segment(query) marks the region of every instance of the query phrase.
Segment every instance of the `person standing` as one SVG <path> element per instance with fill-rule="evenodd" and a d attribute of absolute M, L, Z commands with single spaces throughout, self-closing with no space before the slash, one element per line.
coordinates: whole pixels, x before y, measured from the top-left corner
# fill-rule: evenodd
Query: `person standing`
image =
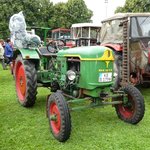
<path fill-rule="evenodd" d="M 11 67 L 13 55 L 13 49 L 12 44 L 10 39 L 7 39 L 6 43 L 5 44 L 5 49 L 4 56 L 6 60 L 6 63 L 10 65 Z"/>
<path fill-rule="evenodd" d="M 2 39 L 0 39 L 0 59 L 2 60 L 4 56 L 3 57 L 4 53 L 4 46 L 3 48 L 4 44 L 4 40 Z"/>
<path fill-rule="evenodd" d="M 4 40 L 2 39 L 0 39 L 0 63 L 2 63 L 2 66 L 5 71 L 6 67 L 4 57 Z"/>

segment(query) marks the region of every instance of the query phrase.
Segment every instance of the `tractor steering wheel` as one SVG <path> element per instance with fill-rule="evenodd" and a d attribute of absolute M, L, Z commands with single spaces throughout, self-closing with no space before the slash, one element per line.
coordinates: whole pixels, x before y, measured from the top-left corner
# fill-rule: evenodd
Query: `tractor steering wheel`
<path fill-rule="evenodd" d="M 64 48 L 65 44 L 66 43 L 62 40 L 54 40 L 50 41 L 47 45 L 47 50 L 51 53 L 55 53 Z"/>
<path fill-rule="evenodd" d="M 59 39 L 60 40 L 56 40 L 55 43 L 56 43 L 56 47 L 58 51 L 64 48 L 65 44 L 65 42 L 64 41 Z"/>

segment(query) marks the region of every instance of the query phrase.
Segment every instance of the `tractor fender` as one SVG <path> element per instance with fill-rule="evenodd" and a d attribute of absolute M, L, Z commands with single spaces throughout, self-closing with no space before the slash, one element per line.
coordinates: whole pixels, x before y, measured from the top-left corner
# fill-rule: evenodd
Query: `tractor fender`
<path fill-rule="evenodd" d="M 101 46 L 103 46 L 107 47 L 111 49 L 114 49 L 116 51 L 122 51 L 123 50 L 123 46 L 120 44 L 111 44 L 107 43 L 109 44 L 101 44 Z"/>
<path fill-rule="evenodd" d="M 16 49 L 14 52 L 14 56 L 12 57 L 16 58 L 18 54 L 21 54 L 23 59 L 38 59 L 39 61 L 40 58 L 38 52 L 34 49 Z"/>

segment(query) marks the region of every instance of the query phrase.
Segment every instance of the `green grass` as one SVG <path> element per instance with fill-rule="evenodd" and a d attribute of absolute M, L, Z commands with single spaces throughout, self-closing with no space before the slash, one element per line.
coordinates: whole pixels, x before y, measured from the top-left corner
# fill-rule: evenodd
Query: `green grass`
<path fill-rule="evenodd" d="M 113 107 L 109 106 L 102 108 L 91 109 L 73 112 L 71 113 L 72 121 L 72 130 L 70 139 L 64 143 L 60 143 L 54 139 L 49 129 L 48 119 L 46 117 L 46 113 L 45 109 L 46 103 L 46 98 L 49 93 L 49 89 L 39 88 L 38 90 L 37 101 L 33 108 L 25 108 L 21 106 L 17 101 L 15 90 L 15 86 L 13 78 L 9 70 L 2 70 L 0 65 L 0 150 L 57 150 L 61 149 L 66 150 L 126 150 L 150 150 L 150 89 L 140 89 L 145 99 L 145 103 L 146 107 L 145 115 L 143 119 L 139 124 L 135 125 L 131 125 L 124 122 L 118 119 Z"/>

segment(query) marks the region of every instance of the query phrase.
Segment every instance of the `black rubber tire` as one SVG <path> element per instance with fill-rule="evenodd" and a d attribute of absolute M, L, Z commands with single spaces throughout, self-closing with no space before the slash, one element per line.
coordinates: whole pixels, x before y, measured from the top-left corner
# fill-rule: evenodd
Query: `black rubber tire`
<path fill-rule="evenodd" d="M 15 66 L 14 70 L 15 74 L 14 72 L 16 87 L 16 91 L 19 103 L 23 106 L 26 107 L 32 107 L 35 103 L 37 92 L 37 71 L 36 71 L 34 63 L 31 62 L 31 60 L 23 60 L 22 56 L 20 55 L 18 55 L 15 61 Z M 25 95 L 24 93 L 23 99 L 20 98 L 18 93 L 19 89 L 17 89 L 17 74 L 16 76 L 17 70 L 17 66 L 18 64 L 22 64 L 22 66 L 24 70 L 25 74 L 24 74 L 26 82 L 25 84 L 26 86 Z"/>
<path fill-rule="evenodd" d="M 131 85 L 128 85 L 122 89 L 127 95 L 128 93 L 128 100 L 127 104 L 123 104 L 115 105 L 116 112 L 119 118 L 124 121 L 128 123 L 135 124 L 136 124 L 141 121 L 144 116 L 145 110 L 145 108 L 144 99 L 142 95 L 138 89 Z"/>
<path fill-rule="evenodd" d="M 48 104 L 47 111 L 50 127 L 50 129 L 53 135 L 58 141 L 63 142 L 64 142 L 69 139 L 71 132 L 71 118 L 68 106 L 66 101 L 64 97 L 61 93 L 61 91 L 57 91 L 57 92 L 51 94 L 48 100 Z M 49 111 L 53 111 L 49 109 L 51 109 L 51 105 L 55 103 L 58 109 L 60 116 L 60 130 L 59 128 L 58 133 L 56 133 L 52 124 L 53 121 L 51 121 L 50 116 L 51 115 L 53 114 Z M 58 121 L 57 119 L 56 123 Z M 58 119 L 58 116 L 57 117 Z"/>

